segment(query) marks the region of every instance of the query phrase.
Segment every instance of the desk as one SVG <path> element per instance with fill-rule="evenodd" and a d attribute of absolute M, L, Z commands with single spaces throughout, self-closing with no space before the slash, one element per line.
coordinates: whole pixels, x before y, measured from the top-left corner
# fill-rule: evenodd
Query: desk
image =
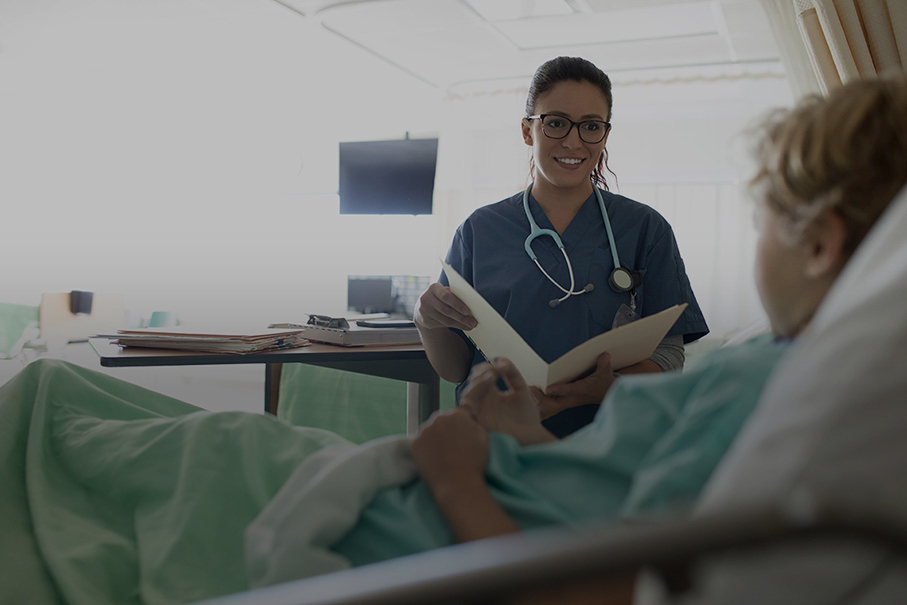
<path fill-rule="evenodd" d="M 440 406 L 440 379 L 429 363 L 422 345 L 390 345 L 359 347 L 345 347 L 316 343 L 294 349 L 248 354 L 219 354 L 132 347 L 121 347 L 103 338 L 92 338 L 89 343 L 99 356 L 101 365 L 106 367 L 171 366 L 237 364 L 266 364 L 264 410 L 274 415 L 277 410 L 281 369 L 283 363 L 303 363 L 358 373 L 394 379 L 407 382 L 406 407 L 406 431 L 411 434 Z"/>

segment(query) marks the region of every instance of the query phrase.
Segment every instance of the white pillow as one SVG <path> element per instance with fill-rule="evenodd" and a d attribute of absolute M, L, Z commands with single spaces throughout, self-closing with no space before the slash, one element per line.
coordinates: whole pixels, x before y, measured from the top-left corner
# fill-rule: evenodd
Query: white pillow
<path fill-rule="evenodd" d="M 907 515 L 907 342 L 907 189 L 903 190 L 881 218 L 842 273 L 799 342 L 765 388 L 759 406 L 706 489 L 701 511 L 752 502 L 753 498 L 778 498 L 805 489 L 872 504 L 899 504 L 894 509 Z M 888 481 L 898 476 L 904 480 Z"/>

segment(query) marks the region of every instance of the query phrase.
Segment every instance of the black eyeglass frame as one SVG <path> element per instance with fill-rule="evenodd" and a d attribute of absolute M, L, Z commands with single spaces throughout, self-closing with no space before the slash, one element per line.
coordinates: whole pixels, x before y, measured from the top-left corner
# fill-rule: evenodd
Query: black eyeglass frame
<path fill-rule="evenodd" d="M 576 126 L 581 140 L 588 144 L 596 144 L 601 142 L 607 135 L 611 128 L 611 123 L 603 120 L 584 120 L 576 122 L 564 116 L 557 114 L 538 114 L 531 116 L 524 118 L 528 120 L 539 119 L 542 131 L 547 138 L 558 140 L 566 138 L 570 133 L 575 125 Z M 567 121 L 571 124 L 563 136 L 552 136 L 546 131 L 544 122 L 546 117 L 555 117 L 559 119 Z M 603 133 L 599 139 L 595 141 L 588 141 L 582 135 L 582 124 L 592 123 L 604 125 Z"/>

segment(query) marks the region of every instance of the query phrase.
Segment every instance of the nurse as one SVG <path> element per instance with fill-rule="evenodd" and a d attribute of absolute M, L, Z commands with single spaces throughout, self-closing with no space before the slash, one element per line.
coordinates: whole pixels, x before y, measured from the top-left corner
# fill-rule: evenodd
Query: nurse
<path fill-rule="evenodd" d="M 445 260 L 487 300 L 548 363 L 593 336 L 682 302 L 689 305 L 650 358 L 621 370 L 621 374 L 662 372 L 683 368 L 684 346 L 709 332 L 692 290 L 670 226 L 653 208 L 609 192 L 604 173 L 608 166 L 606 145 L 611 126 L 612 93 L 609 77 L 588 60 L 561 56 L 539 66 L 531 82 L 521 129 L 523 140 L 531 149 L 531 186 L 508 199 L 478 209 L 458 228 Z M 457 399 L 472 366 L 485 360 L 462 332 L 477 326 L 467 306 L 450 291 L 444 274 L 420 298 L 413 314 L 431 364 L 443 379 L 457 383 Z M 546 392 L 533 388 L 546 429 L 562 437 L 591 422 L 605 393 L 616 378 L 605 353 L 591 373 L 570 383 L 551 385 Z"/>

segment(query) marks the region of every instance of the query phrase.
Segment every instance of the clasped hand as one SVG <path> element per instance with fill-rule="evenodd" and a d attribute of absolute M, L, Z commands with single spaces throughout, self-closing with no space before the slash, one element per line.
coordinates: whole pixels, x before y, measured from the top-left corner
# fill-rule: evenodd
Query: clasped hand
<path fill-rule="evenodd" d="M 468 384 L 462 395 L 461 406 L 469 408 L 479 424 L 488 431 L 505 433 L 513 436 L 523 446 L 553 440 L 553 436 L 542 427 L 539 409 L 536 400 L 522 376 L 510 360 L 502 357 L 491 362 L 479 364 L 471 372 Z"/>
<path fill-rule="evenodd" d="M 557 439 L 542 427 L 536 402 L 520 373 L 508 359 L 499 359 L 477 365 L 473 370 L 459 406 L 451 410 L 434 414 L 422 428 L 412 442 L 411 451 L 420 475 L 435 494 L 459 488 L 483 477 L 489 454 L 488 432 L 503 432 L 511 435 L 524 445 L 553 441 Z M 503 381 L 505 389 L 499 389 L 499 381 Z"/>
<path fill-rule="evenodd" d="M 473 369 L 459 406 L 449 411 L 437 413 L 421 428 L 412 445 L 412 453 L 421 476 L 430 484 L 450 480 L 456 475 L 473 475 L 478 471 L 484 472 L 488 457 L 488 432 L 508 433 L 524 446 L 557 439 L 542 427 L 538 407 L 523 378 L 513 364 L 507 358 L 493 361 L 480 364 Z M 499 388 L 499 381 L 503 381 L 505 389 Z"/>

